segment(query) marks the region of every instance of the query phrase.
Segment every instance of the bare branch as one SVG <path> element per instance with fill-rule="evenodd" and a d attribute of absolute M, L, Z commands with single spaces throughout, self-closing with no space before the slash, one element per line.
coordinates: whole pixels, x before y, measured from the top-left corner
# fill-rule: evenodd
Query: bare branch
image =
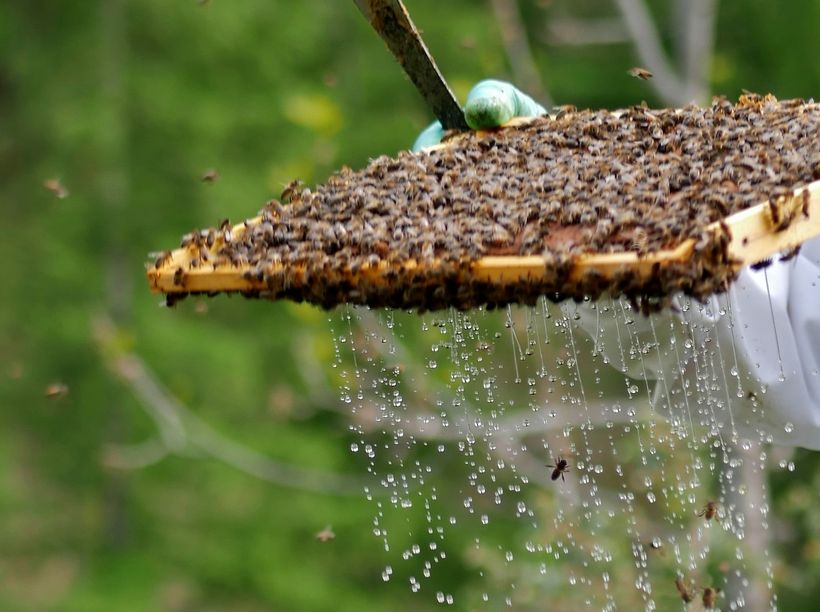
<path fill-rule="evenodd" d="M 140 360 L 128 353 L 111 355 L 108 365 L 123 381 L 127 382 L 139 399 L 147 414 L 154 422 L 159 432 L 161 443 L 171 452 L 179 452 L 187 446 L 186 432 L 179 416 L 182 408 L 172 395 L 162 385 L 151 372 L 146 369 Z M 102 318 L 94 321 L 93 326 L 95 339 L 100 346 L 110 346 L 115 335 L 115 327 L 110 319 Z"/>
<path fill-rule="evenodd" d="M 546 28 L 546 43 L 557 46 L 573 46 L 606 45 L 632 42 L 621 17 L 588 18 L 582 19 L 566 16 L 549 19 Z"/>
<path fill-rule="evenodd" d="M 500 31 L 508 60 L 516 85 L 532 96 L 546 107 L 552 106 L 553 102 L 543 83 L 533 57 L 525 29 L 516 0 L 490 0 Z"/>
<path fill-rule="evenodd" d="M 129 470 L 142 469 L 159 462 L 169 455 L 169 449 L 159 438 L 152 438 L 140 443 L 131 445 L 109 444 L 105 447 L 102 456 L 102 462 L 105 466 L 118 469 Z"/>
<path fill-rule="evenodd" d="M 772 593 L 767 583 L 765 560 L 760 551 L 770 550 L 771 542 L 770 531 L 767 525 L 766 470 L 760 459 L 762 448 L 759 442 L 750 442 L 747 450 L 734 444 L 730 448 L 730 453 L 734 460 L 739 460 L 740 467 L 734 477 L 736 481 L 734 486 L 727 487 L 726 502 L 730 507 L 742 508 L 744 540 L 739 544 L 745 552 L 744 558 L 748 560 L 747 565 L 742 571 L 733 572 L 728 575 L 726 590 L 727 602 L 742 597 L 751 612 L 761 612 L 769 609 Z M 732 481 L 732 468 L 724 463 L 721 468 L 724 479 Z"/>
<path fill-rule="evenodd" d="M 311 345 L 307 333 L 292 333 L 291 352 L 296 363 L 295 369 L 301 380 L 304 397 L 300 404 L 303 413 L 311 414 L 311 409 L 314 413 L 319 406 L 322 410 L 336 412 L 349 417 L 349 410 L 341 406 L 338 394 L 328 384 L 323 365 L 312 350 L 304 350 Z"/>
<path fill-rule="evenodd" d="M 277 462 L 221 435 L 203 421 L 192 417 L 188 419 L 192 445 L 202 450 L 212 457 L 253 476 L 283 486 L 320 493 L 330 493 L 340 495 L 361 495 L 363 488 L 374 483 L 357 477 L 321 472 Z"/>
<path fill-rule="evenodd" d="M 683 29 L 682 36 L 681 56 L 680 60 L 686 89 L 685 94 L 686 98 L 702 101 L 709 95 L 709 68 L 714 45 L 716 16 L 718 0 L 677 0 L 679 6 L 678 13 L 682 18 Z"/>
<path fill-rule="evenodd" d="M 351 476 L 326 473 L 280 463 L 224 437 L 192 413 L 167 389 L 161 384 L 153 373 L 137 355 L 125 352 L 116 354 L 112 348 L 116 330 L 109 319 L 101 319 L 94 322 L 95 337 L 108 366 L 139 397 L 143 408 L 156 424 L 160 434 L 158 438 L 132 446 L 108 446 L 102 460 L 109 466 L 127 469 L 136 469 L 155 463 L 171 453 L 191 455 L 202 454 L 217 459 L 255 477 L 283 486 L 314 492 L 342 495 L 360 495 L 364 487 L 373 483 Z"/>

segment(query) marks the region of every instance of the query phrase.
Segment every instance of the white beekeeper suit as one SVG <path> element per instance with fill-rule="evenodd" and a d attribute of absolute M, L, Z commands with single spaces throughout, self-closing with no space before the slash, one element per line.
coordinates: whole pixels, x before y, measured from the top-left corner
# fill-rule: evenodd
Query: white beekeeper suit
<path fill-rule="evenodd" d="M 680 297 L 675 300 L 681 313 L 666 312 L 646 317 L 628 310 L 624 302 L 603 300 L 591 308 L 566 305 L 577 312 L 581 325 L 594 339 L 611 364 L 635 379 L 657 380 L 652 399 L 654 408 L 682 428 L 692 423 L 726 434 L 780 444 L 820 450 L 820 238 L 805 242 L 798 256 L 788 261 L 775 261 L 765 270 L 744 269 L 726 294 L 711 297 L 705 305 Z"/>

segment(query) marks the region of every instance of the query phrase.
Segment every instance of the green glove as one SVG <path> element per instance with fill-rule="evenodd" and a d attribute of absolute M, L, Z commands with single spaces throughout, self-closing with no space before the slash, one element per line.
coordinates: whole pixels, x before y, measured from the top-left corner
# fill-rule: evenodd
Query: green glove
<path fill-rule="evenodd" d="M 501 126 L 516 117 L 533 117 L 547 114 L 546 109 L 509 83 L 495 80 L 484 80 L 475 85 L 469 93 L 464 109 L 466 122 L 472 129 L 481 129 Z M 418 135 L 412 149 L 414 152 L 439 143 L 443 137 L 444 131 L 439 121 L 435 121 Z"/>

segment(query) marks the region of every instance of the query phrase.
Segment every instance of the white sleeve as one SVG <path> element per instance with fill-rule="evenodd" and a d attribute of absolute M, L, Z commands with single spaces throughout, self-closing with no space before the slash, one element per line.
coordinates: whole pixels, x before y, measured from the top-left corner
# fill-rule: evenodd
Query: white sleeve
<path fill-rule="evenodd" d="M 775 263 L 767 269 L 758 271 L 744 270 L 737 282 L 733 294 L 733 309 L 736 321 L 737 349 L 741 360 L 765 391 L 766 420 L 771 424 L 773 442 L 820 450 L 820 238 L 805 243 L 799 255 L 790 261 Z"/>
<path fill-rule="evenodd" d="M 679 411 L 689 411 L 703 426 L 730 428 L 742 436 L 787 445 L 820 449 L 820 238 L 806 243 L 798 256 L 787 262 L 776 261 L 763 270 L 744 269 L 728 293 L 710 298 L 704 305 L 680 296 L 674 300 L 678 313 L 669 310 L 646 317 L 634 312 L 624 300 L 603 300 L 589 307 L 580 306 L 574 315 L 609 363 L 633 379 L 658 380 L 652 404 L 674 422 Z"/>

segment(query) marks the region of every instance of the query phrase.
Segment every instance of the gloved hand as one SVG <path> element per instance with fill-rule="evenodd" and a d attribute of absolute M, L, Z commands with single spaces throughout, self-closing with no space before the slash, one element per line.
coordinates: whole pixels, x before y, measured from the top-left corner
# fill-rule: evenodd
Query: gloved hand
<path fill-rule="evenodd" d="M 483 129 L 501 126 L 516 117 L 533 117 L 547 114 L 546 109 L 509 83 L 496 80 L 484 80 L 475 85 L 469 93 L 464 109 L 466 122 L 473 129 Z M 440 122 L 436 120 L 418 136 L 412 148 L 414 152 L 439 143 L 443 137 L 444 131 Z"/>

